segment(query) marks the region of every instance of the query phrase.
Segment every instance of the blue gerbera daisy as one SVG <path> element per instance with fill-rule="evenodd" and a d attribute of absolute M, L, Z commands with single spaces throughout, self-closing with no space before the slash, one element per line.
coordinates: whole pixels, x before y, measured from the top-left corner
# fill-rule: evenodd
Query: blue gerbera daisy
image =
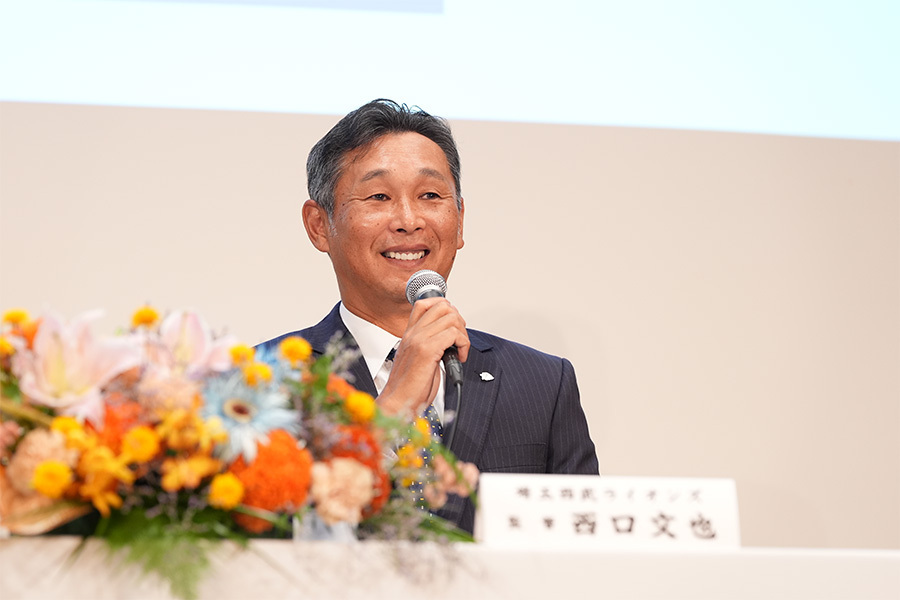
<path fill-rule="evenodd" d="M 295 435 L 299 429 L 299 413 L 289 407 L 289 395 L 277 383 L 248 386 L 241 371 L 236 370 L 208 380 L 203 390 L 204 404 L 202 415 L 207 419 L 214 417 L 220 419 L 228 435 L 227 443 L 219 446 L 217 452 L 219 457 L 228 462 L 232 462 L 241 454 L 249 464 L 256 458 L 257 443 L 266 441 L 268 432 L 277 429 L 284 429 Z"/>

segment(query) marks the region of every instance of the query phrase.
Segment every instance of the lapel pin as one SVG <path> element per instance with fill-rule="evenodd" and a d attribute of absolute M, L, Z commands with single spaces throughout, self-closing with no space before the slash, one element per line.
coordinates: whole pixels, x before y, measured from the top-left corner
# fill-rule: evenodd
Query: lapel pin
<path fill-rule="evenodd" d="M 480 373 L 480 377 L 482 381 L 490 381 L 494 380 L 494 376 L 490 373 L 486 371 Z"/>

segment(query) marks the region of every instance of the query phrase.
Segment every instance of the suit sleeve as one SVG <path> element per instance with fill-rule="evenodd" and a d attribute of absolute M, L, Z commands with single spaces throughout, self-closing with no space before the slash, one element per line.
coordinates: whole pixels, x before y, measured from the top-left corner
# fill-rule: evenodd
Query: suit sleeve
<path fill-rule="evenodd" d="M 547 472 L 563 474 L 599 474 L 599 467 L 594 444 L 590 437 L 586 418 L 580 403 L 580 398 L 573 366 L 568 360 L 563 358 L 560 382 L 551 424 L 549 448 L 547 462 Z"/>

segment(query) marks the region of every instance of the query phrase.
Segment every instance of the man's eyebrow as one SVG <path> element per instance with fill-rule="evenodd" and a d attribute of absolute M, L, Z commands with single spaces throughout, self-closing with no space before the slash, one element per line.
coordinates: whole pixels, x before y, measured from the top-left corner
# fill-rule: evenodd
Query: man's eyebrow
<path fill-rule="evenodd" d="M 447 181 L 443 174 L 439 171 L 428 167 L 422 167 L 419 172 L 422 175 L 439 179 L 443 181 Z"/>
<path fill-rule="evenodd" d="M 387 169 L 376 169 L 367 173 L 362 177 L 361 181 L 364 182 L 383 176 L 387 174 Z"/>
<path fill-rule="evenodd" d="M 446 181 L 446 179 L 440 171 L 428 167 L 424 167 L 419 170 L 420 175 L 439 179 L 442 181 Z M 375 169 L 365 174 L 360 181 L 365 182 L 384 176 L 388 173 L 388 169 Z"/>

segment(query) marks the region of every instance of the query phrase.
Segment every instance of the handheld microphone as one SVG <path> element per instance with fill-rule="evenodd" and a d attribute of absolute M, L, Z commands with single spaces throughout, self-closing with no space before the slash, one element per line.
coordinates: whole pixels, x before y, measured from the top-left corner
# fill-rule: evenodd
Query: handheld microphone
<path fill-rule="evenodd" d="M 445 297 L 447 288 L 444 278 L 437 272 L 430 270 L 420 270 L 412 275 L 407 283 L 406 294 L 408 301 L 412 304 L 421 299 L 436 297 Z M 463 378 L 461 364 L 459 360 L 457 348 L 454 344 L 444 351 L 442 358 L 448 381 L 454 385 L 461 386 Z"/>

